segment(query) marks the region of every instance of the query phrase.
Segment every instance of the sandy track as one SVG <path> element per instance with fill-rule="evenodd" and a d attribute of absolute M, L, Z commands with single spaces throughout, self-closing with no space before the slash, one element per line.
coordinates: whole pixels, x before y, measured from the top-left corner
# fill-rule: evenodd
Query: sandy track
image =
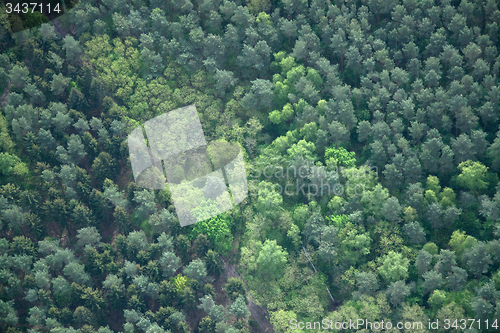
<path fill-rule="evenodd" d="M 267 310 L 257 305 L 251 301 L 249 296 L 249 302 L 247 306 L 251 313 L 251 317 L 257 322 L 260 328 L 262 333 L 275 333 L 269 319 L 269 314 Z M 226 280 L 232 277 L 236 278 L 241 279 L 241 277 L 234 266 L 231 265 L 226 259 L 221 256 L 224 263 L 224 267 L 225 269 L 224 273 Z M 248 296 L 248 289 L 247 291 L 247 296 Z"/>

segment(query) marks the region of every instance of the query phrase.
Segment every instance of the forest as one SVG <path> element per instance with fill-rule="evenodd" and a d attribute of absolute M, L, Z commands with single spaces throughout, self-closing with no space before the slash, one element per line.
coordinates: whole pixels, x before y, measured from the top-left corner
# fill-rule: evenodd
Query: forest
<path fill-rule="evenodd" d="M 498 0 L 72 0 L 67 12 L 51 21 L 41 16 L 8 14 L 7 0 L 0 2 L 0 333 L 286 333 L 324 330 L 291 324 L 327 321 L 331 332 L 498 332 L 500 320 L 500 4 Z M 132 173 L 127 136 L 145 121 L 187 105 L 195 105 L 207 140 L 237 145 L 243 153 L 249 192 L 245 200 L 222 214 L 182 228 L 169 189 L 155 190 L 138 187 Z M 334 326 L 358 320 L 393 323 L 391 329 Z M 423 323 L 419 329 L 395 323 Z"/>

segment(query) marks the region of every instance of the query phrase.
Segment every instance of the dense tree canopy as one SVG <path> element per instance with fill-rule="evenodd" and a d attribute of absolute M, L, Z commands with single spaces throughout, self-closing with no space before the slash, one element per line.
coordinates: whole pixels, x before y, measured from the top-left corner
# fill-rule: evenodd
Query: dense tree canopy
<path fill-rule="evenodd" d="M 214 332 L 292 332 L 290 321 L 354 320 L 422 322 L 426 332 L 429 320 L 476 318 L 472 331 L 484 331 L 484 324 L 500 320 L 500 80 L 500 9 L 497 1 L 327 0 L 282 0 L 124 1 L 66 3 L 65 14 L 48 24 L 39 13 L 7 13 L 7 6 L 0 4 L 0 317 L 0 331 L 9 333 Z M 171 189 L 145 189 L 132 173 L 127 138 L 131 131 L 156 116 L 190 104 L 196 105 L 206 140 L 231 142 L 241 148 L 247 174 L 248 198 L 226 212 L 187 227 L 181 227 Z M 269 321 L 256 316 L 255 305 L 269 312 Z M 195 185 L 201 189 L 211 186 L 209 182 Z M 462 331 L 440 327 L 436 331 Z"/>

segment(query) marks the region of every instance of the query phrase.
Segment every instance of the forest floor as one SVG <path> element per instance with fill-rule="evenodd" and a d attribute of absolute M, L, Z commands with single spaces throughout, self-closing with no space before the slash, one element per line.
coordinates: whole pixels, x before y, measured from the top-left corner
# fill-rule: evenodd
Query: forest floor
<path fill-rule="evenodd" d="M 247 296 L 249 299 L 249 303 L 247 306 L 251 313 L 251 317 L 257 322 L 260 328 L 260 333 L 275 333 L 269 319 L 269 314 L 266 309 L 262 308 L 251 301 L 247 292 Z M 239 274 L 234 266 L 229 263 L 229 261 L 222 257 L 224 264 L 224 281 L 232 277 L 237 278 L 243 280 Z"/>
<path fill-rule="evenodd" d="M 59 19 L 55 19 L 51 21 L 54 27 L 57 34 L 62 38 L 63 38 L 69 33 L 64 29 L 62 28 L 58 20 Z"/>

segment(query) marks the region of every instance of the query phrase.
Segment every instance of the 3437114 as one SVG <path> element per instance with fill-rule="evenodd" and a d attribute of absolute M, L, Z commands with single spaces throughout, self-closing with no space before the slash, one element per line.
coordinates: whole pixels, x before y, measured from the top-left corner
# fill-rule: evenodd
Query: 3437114
<path fill-rule="evenodd" d="M 37 12 L 42 13 L 61 13 L 60 3 L 53 4 L 49 3 L 45 4 L 41 3 L 6 3 L 5 6 L 7 14 L 16 13 L 22 13 L 24 14 Z"/>

